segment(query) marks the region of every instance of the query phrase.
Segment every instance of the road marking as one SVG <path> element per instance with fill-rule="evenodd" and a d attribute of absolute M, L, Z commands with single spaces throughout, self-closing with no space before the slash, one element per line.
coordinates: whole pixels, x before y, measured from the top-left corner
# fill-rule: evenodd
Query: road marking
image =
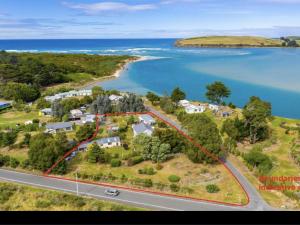
<path fill-rule="evenodd" d="M 93 194 L 85 192 L 79 192 L 79 194 L 84 195 L 98 197 L 103 199 L 107 199 L 117 201 L 124 202 L 128 203 L 153 207 L 170 210 L 175 211 L 184 211 L 182 210 L 177 209 L 161 206 L 145 203 L 136 202 L 128 200 L 119 199 L 110 197 Z M 5 181 L 10 181 L 18 183 L 26 184 L 36 186 L 53 189 L 67 192 L 76 193 L 76 191 L 69 189 L 59 188 L 51 186 L 39 184 L 29 182 L 25 181 L 21 181 L 13 179 L 0 177 L 0 179 L 4 180 Z"/>

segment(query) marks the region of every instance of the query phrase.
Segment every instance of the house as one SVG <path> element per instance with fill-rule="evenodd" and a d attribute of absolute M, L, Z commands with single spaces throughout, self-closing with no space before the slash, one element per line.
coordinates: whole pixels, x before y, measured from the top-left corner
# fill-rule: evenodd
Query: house
<path fill-rule="evenodd" d="M 52 116 L 52 109 L 50 108 L 44 108 L 46 109 L 42 109 L 39 113 L 40 116 Z"/>
<path fill-rule="evenodd" d="M 96 119 L 96 115 L 92 114 L 85 114 L 81 117 L 81 121 L 83 124 L 94 123 Z"/>
<path fill-rule="evenodd" d="M 114 95 L 110 95 L 109 97 L 110 101 L 114 102 L 112 103 L 117 103 L 122 99 L 124 98 L 122 96 Z"/>
<path fill-rule="evenodd" d="M 29 121 L 25 121 L 24 124 L 25 126 L 30 125 L 34 124 L 33 123 L 33 121 L 31 120 L 27 120 Z"/>
<path fill-rule="evenodd" d="M 218 105 L 210 104 L 208 105 L 210 106 L 208 106 L 210 110 L 215 111 L 213 112 L 218 112 L 219 110 L 219 106 Z"/>
<path fill-rule="evenodd" d="M 92 94 L 92 90 L 83 90 L 75 91 L 77 90 L 73 90 L 68 92 L 59 93 L 53 96 L 46 96 L 45 99 L 46 101 L 53 102 L 57 100 L 61 100 L 67 98 L 73 97 L 86 96 L 91 96 Z"/>
<path fill-rule="evenodd" d="M 80 151 L 86 151 L 89 145 L 95 143 L 100 146 L 98 147 L 105 148 L 110 148 L 114 147 L 121 146 L 121 141 L 119 137 L 110 137 L 106 138 L 98 139 L 96 140 L 88 143 L 82 144 L 78 147 L 79 152 Z"/>
<path fill-rule="evenodd" d="M 179 102 L 179 106 L 186 107 L 190 105 L 190 102 L 187 100 L 180 100 Z"/>
<path fill-rule="evenodd" d="M 206 109 L 205 106 L 201 105 L 199 106 L 191 105 L 191 104 L 185 107 L 185 109 L 186 113 L 191 114 L 197 113 L 201 113 L 205 112 Z"/>
<path fill-rule="evenodd" d="M 107 128 L 108 131 L 111 132 L 115 132 L 119 131 L 119 126 L 115 125 L 109 125 Z"/>
<path fill-rule="evenodd" d="M 132 125 L 132 128 L 134 133 L 134 137 L 141 134 L 145 134 L 149 136 L 152 136 L 154 129 L 150 126 L 143 123 L 138 123 L 140 124 L 136 124 Z"/>
<path fill-rule="evenodd" d="M 140 122 L 150 126 L 155 124 L 156 122 L 154 118 L 147 114 L 143 115 L 141 115 L 139 116 L 139 120 Z"/>
<path fill-rule="evenodd" d="M 63 131 L 72 131 L 73 129 L 73 123 L 69 122 L 61 122 L 57 123 L 50 123 L 46 125 L 46 129 L 45 133 L 55 133 L 53 134 Z"/>
<path fill-rule="evenodd" d="M 82 111 L 78 109 L 75 109 L 70 111 L 71 117 L 73 119 L 79 119 L 83 116 L 83 112 Z"/>
<path fill-rule="evenodd" d="M 6 102 L 0 102 L 0 110 L 1 110 L 11 107 L 11 104 Z"/>

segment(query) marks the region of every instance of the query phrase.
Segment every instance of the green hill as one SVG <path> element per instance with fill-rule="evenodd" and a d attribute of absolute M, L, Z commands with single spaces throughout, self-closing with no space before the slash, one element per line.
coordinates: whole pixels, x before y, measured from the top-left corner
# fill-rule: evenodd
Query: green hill
<path fill-rule="evenodd" d="M 273 39 L 261 37 L 249 36 L 205 36 L 203 37 L 197 37 L 179 40 L 176 42 L 176 46 L 181 47 L 282 47 L 282 45 L 283 41 L 279 39 Z"/>

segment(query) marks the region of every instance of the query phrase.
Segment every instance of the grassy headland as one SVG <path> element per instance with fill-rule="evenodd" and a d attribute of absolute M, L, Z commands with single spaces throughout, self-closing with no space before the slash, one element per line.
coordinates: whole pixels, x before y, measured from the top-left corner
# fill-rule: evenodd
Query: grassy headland
<path fill-rule="evenodd" d="M 284 41 L 279 39 L 274 39 L 261 37 L 249 36 L 205 36 L 203 37 L 197 37 L 179 40 L 176 42 L 176 46 L 179 47 L 222 47 L 226 48 L 233 47 L 282 47 Z"/>

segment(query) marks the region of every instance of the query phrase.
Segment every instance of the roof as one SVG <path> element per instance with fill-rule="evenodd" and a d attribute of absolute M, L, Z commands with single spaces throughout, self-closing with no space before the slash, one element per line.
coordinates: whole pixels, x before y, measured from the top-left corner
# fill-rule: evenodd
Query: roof
<path fill-rule="evenodd" d="M 48 112 L 51 113 L 52 111 L 52 109 L 50 108 L 44 108 L 46 109 L 42 109 L 41 112 L 46 112 L 44 113 Z"/>
<path fill-rule="evenodd" d="M 110 143 L 116 143 L 121 142 L 120 137 L 107 137 L 109 138 L 104 138 L 95 140 L 88 143 L 81 144 L 78 148 L 82 149 L 83 148 L 87 148 L 88 146 L 89 145 L 95 143 L 99 144 L 97 145 L 102 145 Z"/>
<path fill-rule="evenodd" d="M 77 109 L 73 109 L 75 110 L 71 110 L 70 113 L 73 114 L 83 114 L 81 110 Z"/>
<path fill-rule="evenodd" d="M 147 114 L 143 114 L 145 115 L 141 115 L 139 116 L 140 120 L 142 120 L 148 122 L 155 122 L 154 118 Z"/>
<path fill-rule="evenodd" d="M 135 132 L 135 133 L 139 134 L 143 133 L 147 131 L 149 131 L 153 132 L 153 128 L 150 126 L 143 124 L 145 123 L 142 123 L 138 124 L 132 125 L 132 127 Z"/>
<path fill-rule="evenodd" d="M 109 98 L 111 101 L 117 101 L 123 98 L 122 96 L 114 95 L 110 95 Z"/>
<path fill-rule="evenodd" d="M 4 102 L 0 102 L 0 106 L 5 106 L 10 105 L 10 103 Z"/>
<path fill-rule="evenodd" d="M 52 129 L 54 130 L 68 128 L 73 126 L 73 123 L 69 122 L 62 122 L 58 123 L 50 123 L 46 125 L 47 130 L 48 129 Z"/>

